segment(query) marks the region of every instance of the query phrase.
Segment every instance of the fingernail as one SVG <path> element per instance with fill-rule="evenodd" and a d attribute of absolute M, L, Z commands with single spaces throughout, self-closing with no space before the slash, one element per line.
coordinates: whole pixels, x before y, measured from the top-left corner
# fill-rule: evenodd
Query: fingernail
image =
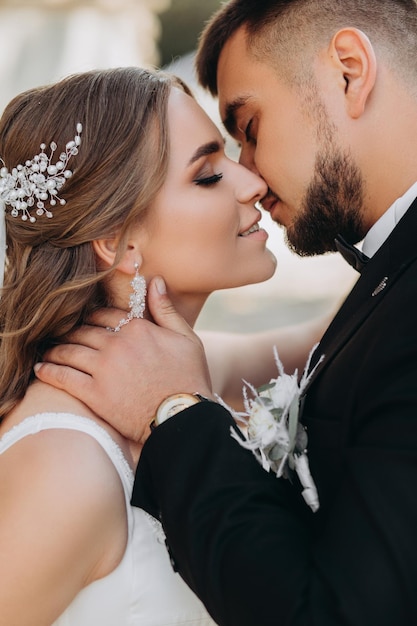
<path fill-rule="evenodd" d="M 157 290 L 160 295 L 164 295 L 167 293 L 166 288 L 165 281 L 160 277 L 156 277 L 155 279 L 155 283 Z"/>
<path fill-rule="evenodd" d="M 41 367 L 43 363 L 39 362 L 35 364 L 33 368 L 35 373 L 37 373 Z"/>

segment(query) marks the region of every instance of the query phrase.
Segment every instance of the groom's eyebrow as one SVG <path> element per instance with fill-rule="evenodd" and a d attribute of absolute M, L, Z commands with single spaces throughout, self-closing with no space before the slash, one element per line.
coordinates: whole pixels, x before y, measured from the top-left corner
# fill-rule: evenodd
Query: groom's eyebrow
<path fill-rule="evenodd" d="M 230 135 L 235 136 L 237 131 L 236 116 L 237 111 L 241 108 L 246 105 L 250 97 L 249 95 L 244 95 L 246 96 L 241 96 L 226 105 L 225 114 L 223 121 L 223 124 L 225 128 Z"/>
<path fill-rule="evenodd" d="M 196 151 L 193 154 L 188 163 L 188 167 L 191 165 L 202 157 L 219 152 L 223 147 L 218 141 L 212 141 L 198 147 Z"/>

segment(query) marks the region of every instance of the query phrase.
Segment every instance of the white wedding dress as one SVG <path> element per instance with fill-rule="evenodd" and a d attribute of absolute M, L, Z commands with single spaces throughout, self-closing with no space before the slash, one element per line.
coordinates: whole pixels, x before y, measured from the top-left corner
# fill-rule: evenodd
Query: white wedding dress
<path fill-rule="evenodd" d="M 105 451 L 117 470 L 125 492 L 128 527 L 128 541 L 123 559 L 112 573 L 84 588 L 52 626 L 172 626 L 176 625 L 199 626 L 214 626 L 213 622 L 200 601 L 172 569 L 159 522 L 140 509 L 130 506 L 130 500 L 134 476 L 121 450 L 107 432 L 90 419 L 70 414 L 44 413 L 26 419 L 5 434 L 0 441 L 0 454 L 22 438 L 46 429 L 71 429 L 81 431 L 93 437 Z"/>

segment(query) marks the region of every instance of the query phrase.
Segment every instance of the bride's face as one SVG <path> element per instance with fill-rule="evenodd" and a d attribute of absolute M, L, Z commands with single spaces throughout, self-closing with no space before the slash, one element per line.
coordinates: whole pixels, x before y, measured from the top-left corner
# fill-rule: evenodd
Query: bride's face
<path fill-rule="evenodd" d="M 168 118 L 170 133 L 170 159 L 166 180 L 141 226 L 141 253 L 143 261 L 140 272 L 148 279 L 157 274 L 164 277 L 171 294 L 200 294 L 206 296 L 215 290 L 263 281 L 271 277 L 276 267 L 275 257 L 266 247 L 267 233 L 257 227 L 261 213 L 253 205 L 267 193 L 267 187 L 263 180 L 225 155 L 223 136 L 202 109 L 192 98 L 177 88 L 172 88 L 168 104 Z"/>

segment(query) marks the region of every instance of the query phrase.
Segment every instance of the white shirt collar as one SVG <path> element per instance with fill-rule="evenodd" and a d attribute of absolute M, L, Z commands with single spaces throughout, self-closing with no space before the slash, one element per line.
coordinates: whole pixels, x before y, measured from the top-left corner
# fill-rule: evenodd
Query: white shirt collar
<path fill-rule="evenodd" d="M 396 200 L 369 230 L 363 241 L 362 250 L 368 257 L 372 257 L 389 236 L 417 196 L 417 181 L 407 190 L 405 194 Z"/>

